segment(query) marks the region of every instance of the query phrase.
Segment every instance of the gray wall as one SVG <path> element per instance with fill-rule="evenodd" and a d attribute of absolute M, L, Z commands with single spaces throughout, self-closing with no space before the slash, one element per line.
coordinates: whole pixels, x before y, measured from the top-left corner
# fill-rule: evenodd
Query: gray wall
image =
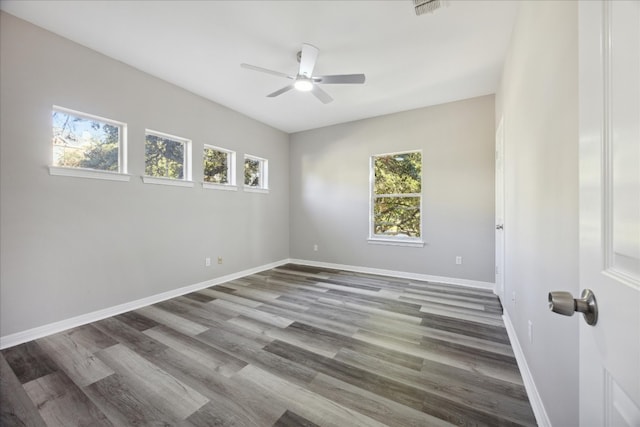
<path fill-rule="evenodd" d="M 0 115 L 0 230 L 1 238 L 0 335 L 7 335 L 287 258 L 289 254 L 289 139 L 288 135 L 4 13 L 0 25 Z M 128 123 L 130 183 L 50 176 L 47 167 L 51 162 L 51 108 L 54 104 Z M 266 194 L 202 190 L 202 150 L 205 143 L 237 150 L 239 163 L 244 152 L 269 159 L 271 193 Z M 144 172 L 144 128 L 148 128 L 193 139 L 195 188 L 183 188 L 142 184 L 140 177 Z M 205 256 L 214 258 L 212 267 L 204 267 Z M 225 257 L 222 266 L 215 263 L 217 256 Z M 238 179 L 242 179 L 240 163 Z"/>
<path fill-rule="evenodd" d="M 578 425 L 578 328 L 581 316 L 566 318 L 551 313 L 547 307 L 547 293 L 551 290 L 566 290 L 578 295 L 578 79 L 577 2 L 522 2 L 520 8 L 503 73 L 502 83 L 497 95 L 497 119 L 504 114 L 506 199 L 505 224 L 506 250 L 505 298 L 503 302 L 514 327 L 537 388 L 553 425 L 568 426 Z M 533 341 L 528 341 L 528 320 L 533 323 Z M 516 302 L 511 300 L 515 292 Z"/>
<path fill-rule="evenodd" d="M 494 282 L 494 96 L 476 98 L 293 134 L 291 138 L 291 257 L 295 258 L 487 282 Z M 372 154 L 423 149 L 423 237 L 427 244 L 422 248 L 386 246 L 368 244 L 369 175 L 369 159 Z M 456 255 L 463 256 L 463 265 L 455 265 Z M 313 251 L 313 244 L 318 244 L 318 252 Z"/>

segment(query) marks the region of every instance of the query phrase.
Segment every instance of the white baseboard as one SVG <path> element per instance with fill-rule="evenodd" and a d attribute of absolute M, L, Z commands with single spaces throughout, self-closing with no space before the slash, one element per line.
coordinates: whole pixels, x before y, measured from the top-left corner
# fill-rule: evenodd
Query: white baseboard
<path fill-rule="evenodd" d="M 290 262 L 289 258 L 216 278 L 195 284 L 154 295 L 133 301 L 85 314 L 49 324 L 12 334 L 0 337 L 0 349 L 4 349 L 66 330 L 103 319 L 179 296 L 196 291 L 277 267 Z"/>
<path fill-rule="evenodd" d="M 541 397 L 538 391 L 527 363 L 521 346 L 517 337 L 514 327 L 506 310 L 503 313 L 503 318 L 506 328 L 516 359 L 518 366 L 523 378 L 524 385 L 528 395 L 538 426 L 543 427 L 553 427 L 544 407 Z"/>
<path fill-rule="evenodd" d="M 386 276 L 405 278 L 416 280 L 441 283 L 492 290 L 495 294 L 495 283 L 439 276 L 428 275 L 399 271 L 348 265 L 330 263 L 297 259 L 289 259 L 290 263 L 298 264 L 317 267 L 358 272 Z"/>

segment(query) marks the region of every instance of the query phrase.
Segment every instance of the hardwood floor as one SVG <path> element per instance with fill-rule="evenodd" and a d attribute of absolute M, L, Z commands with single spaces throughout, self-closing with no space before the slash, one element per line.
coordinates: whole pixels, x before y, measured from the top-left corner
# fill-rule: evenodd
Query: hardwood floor
<path fill-rule="evenodd" d="M 535 426 L 534 418 L 501 317 L 502 309 L 496 296 L 485 290 L 294 265 L 287 265 L 3 350 L 0 357 L 2 426 L 279 426 Z"/>

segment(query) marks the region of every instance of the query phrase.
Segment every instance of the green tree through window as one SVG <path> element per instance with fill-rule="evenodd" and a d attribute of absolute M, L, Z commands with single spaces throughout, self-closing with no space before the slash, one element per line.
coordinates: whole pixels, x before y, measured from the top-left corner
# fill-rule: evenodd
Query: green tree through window
<path fill-rule="evenodd" d="M 421 237 L 421 182 L 422 164 L 420 152 L 408 152 L 387 155 L 373 156 L 372 163 L 374 178 L 372 193 L 372 204 L 373 214 L 372 235 L 377 236 L 393 236 L 415 238 Z"/>
<path fill-rule="evenodd" d="M 185 148 L 185 142 L 172 139 L 163 136 L 147 133 L 145 144 L 145 175 L 153 177 L 163 177 L 175 179 L 184 179 Z"/>
<path fill-rule="evenodd" d="M 230 184 L 230 163 L 231 152 L 219 150 L 205 146 L 204 153 L 204 181 L 207 182 L 219 184 Z"/>
<path fill-rule="evenodd" d="M 119 154 L 122 128 L 117 125 L 107 123 L 96 119 L 73 114 L 63 111 L 52 110 L 53 146 L 53 166 L 95 169 L 95 170 L 119 172 Z"/>

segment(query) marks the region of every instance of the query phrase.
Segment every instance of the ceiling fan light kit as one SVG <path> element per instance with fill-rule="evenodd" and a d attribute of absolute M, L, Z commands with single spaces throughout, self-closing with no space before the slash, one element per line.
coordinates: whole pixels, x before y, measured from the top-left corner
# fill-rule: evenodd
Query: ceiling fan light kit
<path fill-rule="evenodd" d="M 302 45 L 302 50 L 297 53 L 297 59 L 300 65 L 295 77 L 284 73 L 244 63 L 239 65 L 244 68 L 293 80 L 293 83 L 267 95 L 272 98 L 280 95 L 293 89 L 303 92 L 310 92 L 319 100 L 325 104 L 332 102 L 333 98 L 325 91 L 318 86 L 322 84 L 364 84 L 365 80 L 365 74 L 359 74 L 331 75 L 321 76 L 313 76 L 313 71 L 318 57 L 319 49 L 312 45 L 306 43 Z"/>

